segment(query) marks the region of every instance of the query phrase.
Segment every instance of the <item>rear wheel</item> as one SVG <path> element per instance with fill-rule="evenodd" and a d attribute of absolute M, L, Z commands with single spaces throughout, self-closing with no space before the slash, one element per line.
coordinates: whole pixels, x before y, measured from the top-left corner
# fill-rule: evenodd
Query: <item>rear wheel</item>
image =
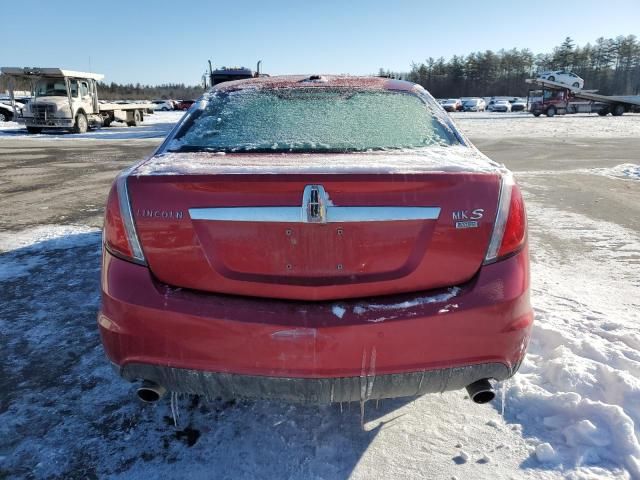
<path fill-rule="evenodd" d="M 574 82 L 572 86 L 575 88 L 579 88 L 579 86 L 580 86 L 578 82 Z"/>
<path fill-rule="evenodd" d="M 34 127 L 28 126 L 27 129 L 28 133 L 35 134 L 41 133 L 42 129 L 41 127 Z"/>
<path fill-rule="evenodd" d="M 133 119 L 132 121 L 128 121 L 127 124 L 129 127 L 133 127 L 138 126 L 141 121 L 141 115 L 139 110 L 135 110 L 133 114 Z"/>
<path fill-rule="evenodd" d="M 554 117 L 557 112 L 555 107 L 553 106 L 552 106 L 547 109 L 546 114 L 549 117 Z"/>
<path fill-rule="evenodd" d="M 599 116 L 606 116 L 609 112 L 607 108 L 603 108 L 597 112 Z"/>
<path fill-rule="evenodd" d="M 625 110 L 624 105 L 620 104 L 618 104 L 613 107 L 612 112 L 611 112 L 613 116 L 622 116 Z"/>
<path fill-rule="evenodd" d="M 12 114 L 7 111 L 3 110 L 0 110 L 0 122 L 7 122 L 12 120 L 13 116 Z"/>
<path fill-rule="evenodd" d="M 535 112 L 533 114 L 535 117 L 539 117 L 541 114 L 541 112 Z"/>
<path fill-rule="evenodd" d="M 547 80 L 551 81 L 555 81 L 555 77 L 553 76 L 551 76 L 547 78 L 549 79 Z"/>
<path fill-rule="evenodd" d="M 86 133 L 88 129 L 88 123 L 86 115 L 83 113 L 79 113 L 76 117 L 76 118 L 75 124 L 73 128 L 73 133 Z"/>
<path fill-rule="evenodd" d="M 107 117 L 109 118 L 105 118 L 103 124 L 104 127 L 109 127 L 113 121 L 111 117 Z"/>

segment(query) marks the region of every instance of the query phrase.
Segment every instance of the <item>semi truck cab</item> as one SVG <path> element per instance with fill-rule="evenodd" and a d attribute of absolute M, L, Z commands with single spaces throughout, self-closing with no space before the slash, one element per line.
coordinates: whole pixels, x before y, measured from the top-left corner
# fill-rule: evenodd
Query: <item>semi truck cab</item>
<path fill-rule="evenodd" d="M 102 74 L 72 71 L 55 68 L 26 68 L 4 67 L 0 71 L 10 79 L 9 87 L 12 104 L 14 108 L 14 118 L 25 124 L 29 133 L 39 133 L 45 128 L 68 129 L 75 133 L 84 133 L 90 128 L 109 126 L 112 121 L 122 121 L 133 127 L 143 121 L 143 113 L 149 106 L 141 104 L 103 104 L 98 101 L 97 82 L 105 78 Z M 31 98 L 20 114 L 15 107 L 14 90 L 15 82 L 18 78 L 30 80 L 32 94 Z"/>

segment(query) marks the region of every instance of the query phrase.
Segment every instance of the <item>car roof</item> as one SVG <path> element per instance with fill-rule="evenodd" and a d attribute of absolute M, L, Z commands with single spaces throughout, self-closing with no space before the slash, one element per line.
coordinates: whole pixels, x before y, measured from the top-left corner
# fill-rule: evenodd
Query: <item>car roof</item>
<path fill-rule="evenodd" d="M 411 82 L 400 80 L 378 77 L 351 76 L 341 75 L 289 75 L 285 76 L 258 77 L 221 83 L 213 87 L 212 91 L 230 91 L 259 88 L 266 89 L 289 88 L 324 87 L 349 88 L 365 90 L 391 90 L 410 91 L 423 90 L 420 86 Z"/>

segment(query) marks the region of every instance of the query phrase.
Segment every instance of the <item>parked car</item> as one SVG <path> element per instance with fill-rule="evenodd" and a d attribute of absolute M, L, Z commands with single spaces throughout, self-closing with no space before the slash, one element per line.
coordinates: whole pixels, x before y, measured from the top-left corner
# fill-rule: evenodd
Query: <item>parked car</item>
<path fill-rule="evenodd" d="M 534 317 L 529 301 L 529 263 L 523 198 L 510 173 L 481 154 L 459 131 L 423 87 L 404 81 L 373 77 L 313 76 L 257 78 L 219 84 L 180 121 L 154 155 L 119 175 L 111 188 L 105 212 L 101 308 L 97 319 L 106 354 L 122 378 L 139 382 L 138 397 L 144 401 L 155 402 L 167 391 L 222 397 L 251 397 L 325 403 L 408 396 L 466 388 L 472 401 L 484 403 L 495 397 L 489 379 L 500 381 L 514 375 L 523 360 Z"/>
<path fill-rule="evenodd" d="M 538 79 L 547 80 L 562 83 L 571 86 L 575 88 L 583 89 L 584 85 L 584 80 L 580 77 L 573 73 L 563 70 L 558 71 L 548 71 L 538 74 Z"/>
<path fill-rule="evenodd" d="M 13 120 L 14 114 L 13 107 L 9 104 L 0 102 L 0 122 L 8 122 Z"/>
<path fill-rule="evenodd" d="M 152 102 L 154 105 L 154 110 L 167 111 L 174 110 L 174 106 L 172 102 L 168 100 L 157 100 Z"/>
<path fill-rule="evenodd" d="M 484 100 L 480 98 L 473 98 L 465 100 L 462 104 L 464 111 L 482 112 L 485 111 L 486 105 Z"/>
<path fill-rule="evenodd" d="M 193 100 L 181 100 L 178 104 L 177 108 L 175 109 L 180 110 L 187 110 L 196 102 Z"/>
<path fill-rule="evenodd" d="M 442 105 L 442 106 L 447 112 L 451 112 L 460 111 L 462 108 L 462 104 L 460 100 L 461 99 L 447 99 Z"/>
<path fill-rule="evenodd" d="M 511 103 L 511 110 L 512 112 L 521 111 L 525 111 L 527 108 L 527 100 L 522 98 L 516 98 L 518 99 L 514 99 Z"/>
<path fill-rule="evenodd" d="M 509 101 L 505 100 L 493 100 L 490 106 L 490 111 L 495 112 L 511 112 L 511 104 Z"/>

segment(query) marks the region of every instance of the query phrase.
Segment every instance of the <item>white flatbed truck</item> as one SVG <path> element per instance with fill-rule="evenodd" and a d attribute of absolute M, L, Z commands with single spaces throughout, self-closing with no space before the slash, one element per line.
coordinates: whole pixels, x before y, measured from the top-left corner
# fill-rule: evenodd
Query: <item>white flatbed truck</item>
<path fill-rule="evenodd" d="M 529 84 L 542 86 L 542 99 L 531 103 L 529 109 L 536 117 L 544 114 L 550 117 L 557 115 L 579 113 L 596 113 L 604 117 L 610 113 L 614 116 L 619 116 L 627 112 L 640 112 L 640 96 L 622 96 L 597 94 L 595 90 L 585 90 L 563 83 L 535 78 L 524 80 Z"/>
<path fill-rule="evenodd" d="M 121 104 L 99 102 L 96 83 L 105 77 L 101 74 L 74 71 L 57 68 L 35 68 L 1 67 L 0 72 L 8 77 L 11 104 L 14 110 L 14 119 L 25 125 L 29 133 L 38 133 L 45 129 L 66 129 L 76 133 L 84 133 L 90 128 L 108 127 L 114 121 L 124 122 L 129 126 L 136 126 L 144 121 L 144 112 L 149 108 L 148 104 L 141 103 Z M 32 97 L 20 112 L 16 107 L 14 93 L 15 82 L 17 78 L 30 80 Z"/>

